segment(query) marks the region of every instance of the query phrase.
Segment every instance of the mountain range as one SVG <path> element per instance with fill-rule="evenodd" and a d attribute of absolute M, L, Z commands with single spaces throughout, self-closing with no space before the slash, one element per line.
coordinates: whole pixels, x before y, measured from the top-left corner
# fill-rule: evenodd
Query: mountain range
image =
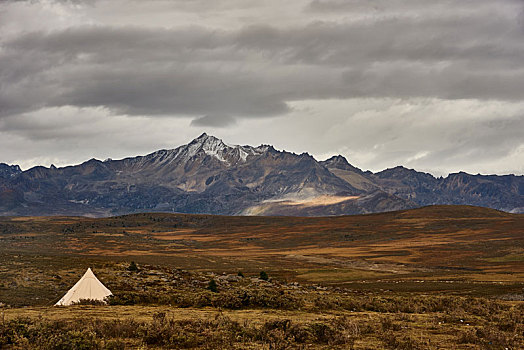
<path fill-rule="evenodd" d="M 235 215 L 282 215 L 315 216 L 371 213 L 405 209 L 436 204 L 454 204 L 482 206 L 510 212 L 524 212 L 524 176 L 506 175 L 473 175 L 462 172 L 451 174 L 444 178 L 406 168 L 400 166 L 375 173 L 354 167 L 340 154 L 324 161 L 318 161 L 307 153 L 298 154 L 277 150 L 270 145 L 252 146 L 229 145 L 217 138 L 204 133 L 186 145 L 173 149 L 157 151 L 147 155 L 115 160 L 89 160 L 81 164 L 58 168 L 37 166 L 22 172 L 19 166 L 0 163 L 0 215 L 65 215 L 106 216 L 140 212 L 169 212 Z"/>

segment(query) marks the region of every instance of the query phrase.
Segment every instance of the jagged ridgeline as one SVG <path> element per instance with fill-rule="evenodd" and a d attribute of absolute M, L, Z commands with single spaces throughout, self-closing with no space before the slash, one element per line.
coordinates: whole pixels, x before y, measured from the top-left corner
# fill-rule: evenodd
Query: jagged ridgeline
<path fill-rule="evenodd" d="M 103 161 L 92 159 L 81 164 L 60 168 L 39 166 L 23 171 L 16 165 L 0 164 L 0 215 L 75 215 L 104 216 L 147 211 L 241 215 L 285 215 L 316 216 L 370 213 L 405 209 L 434 204 L 461 204 L 482 206 L 512 212 L 524 212 L 524 175 L 487 176 L 456 173 L 444 178 L 436 178 L 429 174 L 399 167 L 376 173 L 361 170 L 353 166 L 342 156 L 335 156 L 325 161 L 318 161 L 306 153 L 298 154 L 277 150 L 270 145 L 252 146 L 229 145 L 214 136 L 203 134 L 190 143 L 174 149 L 162 150 L 143 156 Z"/>

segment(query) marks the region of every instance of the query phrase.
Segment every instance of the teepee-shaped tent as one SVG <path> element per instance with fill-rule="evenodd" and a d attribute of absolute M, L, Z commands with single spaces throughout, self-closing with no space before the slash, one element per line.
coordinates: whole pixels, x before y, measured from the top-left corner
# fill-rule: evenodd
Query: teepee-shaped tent
<path fill-rule="evenodd" d="M 104 286 L 96 277 L 89 267 L 86 272 L 78 282 L 54 305 L 65 306 L 70 305 L 81 300 L 96 300 L 103 301 L 108 296 L 112 295 L 111 291 Z"/>

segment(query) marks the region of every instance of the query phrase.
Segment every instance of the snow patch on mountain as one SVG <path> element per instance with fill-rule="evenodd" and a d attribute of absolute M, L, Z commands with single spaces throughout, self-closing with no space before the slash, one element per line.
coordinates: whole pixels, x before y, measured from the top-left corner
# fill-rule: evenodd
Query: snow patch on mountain
<path fill-rule="evenodd" d="M 203 133 L 203 134 L 186 146 L 182 146 L 180 150 L 174 157 L 182 156 L 187 161 L 201 152 L 214 158 L 228 165 L 232 165 L 240 162 L 245 163 L 248 157 L 260 155 L 267 151 L 270 147 L 266 146 L 262 146 L 255 148 L 248 146 L 233 145 L 224 143 L 221 139 Z"/>

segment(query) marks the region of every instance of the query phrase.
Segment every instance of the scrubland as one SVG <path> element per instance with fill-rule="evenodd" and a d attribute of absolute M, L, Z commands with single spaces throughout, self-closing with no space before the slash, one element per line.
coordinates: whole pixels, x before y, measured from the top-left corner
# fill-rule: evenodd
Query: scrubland
<path fill-rule="evenodd" d="M 39 218 L 1 218 L 0 224 L 0 349 L 194 349 L 524 349 L 524 216 L 471 207 L 444 207 L 440 206 L 409 211 L 349 217 L 317 218 L 219 217 L 196 215 L 142 214 L 102 219 L 63 217 Z M 114 294 L 104 306 L 88 301 L 69 307 L 53 307 L 54 303 L 79 279 L 87 267 L 91 267 L 97 276 Z M 138 270 L 129 270 L 131 261 L 137 262 Z"/>

